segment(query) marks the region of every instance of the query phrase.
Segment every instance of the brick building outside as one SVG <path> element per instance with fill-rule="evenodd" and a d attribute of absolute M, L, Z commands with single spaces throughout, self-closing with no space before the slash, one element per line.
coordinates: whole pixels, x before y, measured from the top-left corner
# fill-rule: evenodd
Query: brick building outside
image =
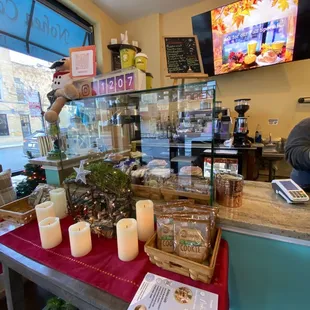
<path fill-rule="evenodd" d="M 0 47 L 0 148 L 15 145 L 22 145 L 23 139 L 38 130 L 42 130 L 44 125 L 40 111 L 40 107 L 39 103 L 41 102 L 43 111 L 46 111 L 49 105 L 46 95 L 51 89 L 52 77 L 53 72 L 49 69 L 50 63 Z"/>

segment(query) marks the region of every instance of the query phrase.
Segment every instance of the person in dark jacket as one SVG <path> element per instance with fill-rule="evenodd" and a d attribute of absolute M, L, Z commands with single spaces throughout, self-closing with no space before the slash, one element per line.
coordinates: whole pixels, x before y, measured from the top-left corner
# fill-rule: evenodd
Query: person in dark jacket
<path fill-rule="evenodd" d="M 297 183 L 301 187 L 305 190 L 310 191 L 310 118 L 306 118 L 296 125 L 291 132 L 288 138 L 285 148 L 285 155 L 286 159 L 290 164 L 293 168 L 291 175 L 291 179 Z"/>

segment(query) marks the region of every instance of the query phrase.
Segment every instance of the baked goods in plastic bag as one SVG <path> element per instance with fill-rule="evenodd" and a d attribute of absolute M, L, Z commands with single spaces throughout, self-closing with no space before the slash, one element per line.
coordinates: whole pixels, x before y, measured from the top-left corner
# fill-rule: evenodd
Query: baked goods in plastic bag
<path fill-rule="evenodd" d="M 203 175 L 202 173 L 202 169 L 198 166 L 185 166 L 180 169 L 179 175 L 193 176 L 197 176 L 201 177 Z"/>
<path fill-rule="evenodd" d="M 150 169 L 145 175 L 145 185 L 152 187 L 156 187 L 159 188 L 163 186 L 166 180 L 170 178 L 171 174 L 171 169 L 167 168 L 162 168 L 156 167 L 158 168 Z"/>
<path fill-rule="evenodd" d="M 204 194 L 210 194 L 210 179 L 206 178 L 195 177 L 189 176 L 178 176 L 174 174 L 165 182 L 165 188 L 180 191 L 184 191 L 197 193 Z"/>
<path fill-rule="evenodd" d="M 201 205 L 189 204 L 182 203 L 178 205 L 159 205 L 155 206 L 154 214 L 158 216 L 162 215 L 169 216 L 169 215 L 178 217 L 180 215 L 193 216 L 195 215 L 197 219 L 206 219 L 210 221 L 210 235 L 211 239 L 210 240 L 213 246 L 215 241 L 217 232 L 216 228 L 216 224 L 217 216 L 220 208 Z"/>
<path fill-rule="evenodd" d="M 141 167 L 135 170 L 132 170 L 130 176 L 131 176 L 131 180 L 132 184 L 143 185 L 144 185 L 145 181 L 145 176 L 146 174 L 149 170 L 149 168 L 145 167 Z"/>
<path fill-rule="evenodd" d="M 50 196 L 49 192 L 57 187 L 47 184 L 41 183 L 37 185 L 37 186 L 28 198 L 28 202 L 31 206 L 35 207 L 37 205 L 46 201 L 50 200 Z"/>
<path fill-rule="evenodd" d="M 174 251 L 174 225 L 173 218 L 168 216 L 157 216 L 157 248 L 161 250 L 169 253 L 173 253 Z"/>
<path fill-rule="evenodd" d="M 209 231 L 210 227 L 209 221 L 196 219 L 182 218 L 174 217 L 174 250 L 177 255 L 196 262 L 199 263 L 203 263 L 208 257 L 209 253 L 210 235 Z"/>
<path fill-rule="evenodd" d="M 152 160 L 148 163 L 147 167 L 150 168 L 161 167 L 165 167 L 167 166 L 167 162 L 165 160 L 155 159 L 153 160 Z"/>

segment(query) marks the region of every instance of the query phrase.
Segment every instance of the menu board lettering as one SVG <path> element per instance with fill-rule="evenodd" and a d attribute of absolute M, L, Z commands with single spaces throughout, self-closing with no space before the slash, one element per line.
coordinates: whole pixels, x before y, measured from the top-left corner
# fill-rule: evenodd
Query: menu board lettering
<path fill-rule="evenodd" d="M 164 44 L 165 52 L 166 56 L 167 70 L 169 74 L 178 73 L 203 73 L 201 62 L 201 58 L 200 53 L 199 44 L 195 36 L 191 36 L 187 37 L 164 37 Z"/>

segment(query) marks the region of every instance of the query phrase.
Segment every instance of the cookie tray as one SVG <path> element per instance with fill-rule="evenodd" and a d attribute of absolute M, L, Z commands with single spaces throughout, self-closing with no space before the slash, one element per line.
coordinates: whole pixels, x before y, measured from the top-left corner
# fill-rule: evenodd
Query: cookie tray
<path fill-rule="evenodd" d="M 212 254 L 210 258 L 209 265 L 201 264 L 192 261 L 178 256 L 174 254 L 168 253 L 157 249 L 157 233 L 155 232 L 153 236 L 149 239 L 145 245 L 144 249 L 148 256 L 151 262 L 159 267 L 164 269 L 170 271 L 192 278 L 194 280 L 209 284 L 211 282 L 214 272 L 215 267 L 220 244 L 222 232 L 221 228 L 217 228 L 217 235 L 214 246 Z"/>

